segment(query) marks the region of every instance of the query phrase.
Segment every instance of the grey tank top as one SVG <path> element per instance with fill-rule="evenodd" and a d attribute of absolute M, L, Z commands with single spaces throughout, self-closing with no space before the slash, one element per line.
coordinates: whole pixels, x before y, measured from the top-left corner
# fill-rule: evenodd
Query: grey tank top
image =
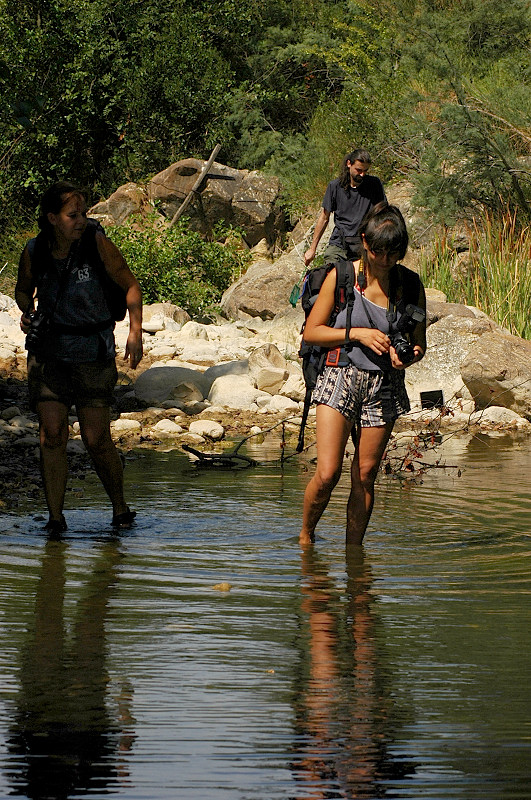
<path fill-rule="evenodd" d="M 396 332 L 396 324 L 392 324 L 392 331 L 387 316 L 387 309 L 373 303 L 365 297 L 362 299 L 359 290 L 355 288 L 355 298 L 351 318 L 351 328 L 368 328 L 372 327 L 365 309 L 366 306 L 376 328 L 387 335 Z M 347 350 L 349 359 L 359 369 L 370 371 L 389 371 L 393 369 L 389 353 L 379 356 L 367 347 L 358 342 L 353 342 L 351 349 Z M 334 327 L 337 328 L 345 328 L 347 310 L 343 309 L 338 315 Z M 399 302 L 397 309 L 397 321 L 403 312 L 403 311 Z"/>

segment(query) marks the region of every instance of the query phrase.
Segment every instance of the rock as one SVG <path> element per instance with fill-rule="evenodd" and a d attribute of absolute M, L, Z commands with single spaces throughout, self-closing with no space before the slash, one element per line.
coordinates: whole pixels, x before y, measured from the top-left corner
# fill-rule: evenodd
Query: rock
<path fill-rule="evenodd" d="M 299 403 L 287 397 L 280 395 L 274 395 L 270 400 L 266 407 L 268 411 L 298 413 L 300 410 Z"/>
<path fill-rule="evenodd" d="M 8 421 L 16 417 L 21 417 L 21 412 L 18 406 L 12 406 L 5 409 L 0 412 L 0 418 L 4 420 Z"/>
<path fill-rule="evenodd" d="M 289 308 L 289 297 L 294 284 L 300 279 L 302 268 L 301 262 L 297 254 L 292 252 L 282 256 L 272 264 L 266 260 L 254 262 L 239 280 L 226 290 L 221 299 L 221 307 L 223 311 L 229 318 L 236 319 L 241 318 L 242 314 L 265 319 L 272 319 L 276 314 Z"/>
<path fill-rule="evenodd" d="M 269 343 L 253 350 L 248 359 L 249 371 L 252 376 L 256 375 L 263 368 L 276 368 L 286 370 L 287 366 L 286 360 L 282 355 L 276 345 Z"/>
<path fill-rule="evenodd" d="M 107 200 L 99 202 L 89 210 L 88 216 L 97 219 L 105 226 L 121 225 L 133 214 L 138 214 L 147 202 L 147 197 L 144 189 L 134 183 L 130 182 L 119 187 Z"/>
<path fill-rule="evenodd" d="M 487 331 L 472 344 L 466 357 L 461 364 L 461 372 L 462 378 L 474 400 L 478 409 L 483 409 L 493 405 L 500 406 L 510 409 L 531 421 L 531 342 L 521 339 L 508 333 Z"/>
<path fill-rule="evenodd" d="M 273 395 L 277 394 L 283 386 L 289 375 L 288 370 L 271 367 L 266 367 L 259 370 L 254 379 L 256 388 Z"/>
<path fill-rule="evenodd" d="M 497 329 L 496 324 L 487 318 L 467 317 L 455 316 L 450 314 L 427 328 L 427 353 L 423 360 L 406 369 L 406 385 L 411 401 L 420 401 L 420 392 L 439 389 L 443 389 L 445 402 L 449 402 L 453 396 L 470 398 L 470 394 L 461 374 L 461 365 L 473 345 L 485 332 Z"/>
<path fill-rule="evenodd" d="M 211 404 L 233 409 L 238 409 L 249 410 L 259 397 L 265 397 L 269 400 L 269 395 L 255 388 L 250 378 L 246 375 L 222 375 L 214 380 L 207 398 Z"/>
<path fill-rule="evenodd" d="M 268 326 L 268 329 L 264 336 L 267 340 L 275 342 L 283 354 L 298 359 L 298 352 L 300 348 L 301 340 L 301 331 L 305 316 L 300 304 L 297 308 L 289 308 L 282 312 L 276 315 Z"/>
<path fill-rule="evenodd" d="M 123 433 L 138 432 L 142 430 L 142 425 L 138 420 L 125 418 L 121 418 L 111 423 L 111 426 L 114 431 L 118 433 Z"/>
<path fill-rule="evenodd" d="M 209 338 L 207 326 L 193 321 L 187 321 L 181 329 L 181 334 L 183 337 L 206 340 L 206 342 Z"/>
<path fill-rule="evenodd" d="M 153 366 L 138 376 L 134 387 L 136 399 L 145 406 L 156 405 L 164 401 L 177 399 L 184 401 L 204 399 L 206 385 L 201 372 L 177 366 Z"/>
<path fill-rule="evenodd" d="M 143 321 L 149 321 L 154 316 L 161 317 L 164 319 L 169 319 L 182 325 L 191 320 L 190 314 L 178 306 L 171 303 L 155 303 L 143 306 Z"/>
<path fill-rule="evenodd" d="M 16 440 L 14 444 L 18 447 L 22 446 L 23 447 L 39 447 L 40 443 L 40 440 L 38 436 L 29 434 L 27 434 L 20 437 Z"/>
<path fill-rule="evenodd" d="M 278 393 L 283 396 L 287 397 L 296 402 L 303 402 L 305 398 L 306 388 L 302 373 L 292 373 L 288 378 Z"/>
<path fill-rule="evenodd" d="M 236 169 L 214 162 L 203 182 L 197 190 L 193 201 L 185 211 L 192 229 L 210 237 L 220 221 L 243 229 L 244 240 L 252 247 L 265 238 L 271 247 L 285 227 L 285 220 L 279 209 L 280 182 L 276 178 L 257 172 Z M 149 200 L 161 210 L 166 218 L 171 220 L 193 187 L 206 162 L 193 158 L 189 158 L 173 164 L 154 177 L 147 186 Z"/>
<path fill-rule="evenodd" d="M 263 238 L 251 249 L 251 253 L 253 260 L 258 260 L 271 259 L 271 255 L 269 246 L 266 238 Z"/>
<path fill-rule="evenodd" d="M 455 317 L 476 318 L 481 315 L 481 312 L 468 306 L 452 303 L 429 300 L 427 302 L 427 320 L 428 324 L 432 324 L 445 317 L 451 315 Z"/>
<path fill-rule="evenodd" d="M 159 435 L 168 436 L 174 436 L 182 433 L 184 429 L 180 425 L 173 421 L 168 419 L 163 419 L 156 423 L 153 427 L 153 431 Z"/>
<path fill-rule="evenodd" d="M 0 293 L 0 312 L 7 311 L 13 308 L 17 308 L 16 303 L 12 298 L 6 295 Z"/>
<path fill-rule="evenodd" d="M 482 429 L 497 428 L 511 428 L 519 430 L 527 430 L 531 431 L 531 422 L 526 418 L 521 416 L 512 410 L 505 407 L 495 406 L 494 406 L 475 412 L 471 415 L 470 420 L 471 424 L 478 424 Z"/>
<path fill-rule="evenodd" d="M 172 359 L 176 354 L 177 347 L 170 345 L 161 344 L 153 347 L 149 349 L 149 354 L 151 358 L 156 359 Z"/>
<path fill-rule="evenodd" d="M 266 175 L 257 171 L 252 171 L 244 175 L 242 182 L 233 194 L 232 205 L 233 218 L 235 226 L 243 230 L 246 242 L 252 247 L 265 238 L 270 247 L 274 246 L 279 233 L 285 229 L 285 220 L 278 204 L 278 200 L 280 193 L 280 182 L 276 177 Z M 207 191 L 213 191 L 214 180 L 207 185 Z"/>
<path fill-rule="evenodd" d="M 142 329 L 144 332 L 153 334 L 165 329 L 165 320 L 163 314 L 152 315 L 148 320 L 142 320 Z"/>
<path fill-rule="evenodd" d="M 205 419 L 192 421 L 189 426 L 189 432 L 200 435 L 204 438 L 210 439 L 216 441 L 222 439 L 225 432 L 223 426 L 216 421 Z"/>

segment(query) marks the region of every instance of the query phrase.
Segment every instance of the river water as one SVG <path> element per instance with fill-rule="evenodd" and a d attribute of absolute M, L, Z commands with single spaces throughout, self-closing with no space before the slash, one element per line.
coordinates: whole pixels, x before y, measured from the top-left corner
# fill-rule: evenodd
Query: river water
<path fill-rule="evenodd" d="M 301 549 L 297 542 L 302 495 L 312 465 L 300 458 L 234 472 L 194 470 L 184 453 L 143 451 L 126 467 L 127 487 L 139 514 L 137 527 L 115 538 L 108 531 L 109 511 L 96 480 L 75 483 L 68 495 L 68 532 L 61 542 L 45 541 L 35 507 L 0 516 L 1 581 L 0 797 L 40 798 L 103 797 L 112 794 L 126 799 L 241 800 L 306 800 L 322 798 L 428 800 L 528 800 L 531 796 L 531 489 L 531 440 L 455 437 L 442 446 L 444 468 L 432 468 L 416 481 L 402 482 L 391 476 L 379 477 L 376 506 L 364 547 L 345 553 L 342 527 L 349 480 L 346 470 L 324 518 L 314 547 Z"/>

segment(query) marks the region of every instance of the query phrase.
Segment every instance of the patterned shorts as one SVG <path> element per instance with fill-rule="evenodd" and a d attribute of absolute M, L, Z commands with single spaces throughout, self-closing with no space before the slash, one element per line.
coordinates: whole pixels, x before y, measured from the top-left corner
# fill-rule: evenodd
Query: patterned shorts
<path fill-rule="evenodd" d="M 337 410 L 348 419 L 358 423 L 363 427 L 379 427 L 410 411 L 410 404 L 405 386 L 404 371 L 392 369 L 389 373 L 361 370 L 351 364 L 345 367 L 326 367 L 317 380 L 312 399 L 314 403 L 327 405 Z"/>

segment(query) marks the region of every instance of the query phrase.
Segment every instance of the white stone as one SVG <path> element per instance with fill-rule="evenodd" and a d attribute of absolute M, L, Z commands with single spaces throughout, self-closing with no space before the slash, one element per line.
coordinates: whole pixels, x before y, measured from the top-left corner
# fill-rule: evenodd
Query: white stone
<path fill-rule="evenodd" d="M 136 432 L 142 430 L 142 425 L 138 420 L 125 418 L 120 418 L 113 422 L 111 426 L 115 432 Z"/>
<path fill-rule="evenodd" d="M 264 367 L 258 370 L 255 375 L 255 384 L 257 388 L 272 395 L 278 394 L 289 376 L 287 369 L 277 368 L 270 366 L 272 367 Z"/>
<path fill-rule="evenodd" d="M 223 438 L 225 431 L 222 425 L 216 421 L 205 419 L 191 421 L 188 432 L 197 434 L 203 437 L 217 441 Z"/>
<path fill-rule="evenodd" d="M 135 395 L 140 402 L 149 405 L 155 405 L 168 400 L 182 399 L 190 395 L 204 399 L 204 381 L 201 372 L 178 366 L 167 366 L 154 366 L 139 375 L 135 383 Z"/>
<path fill-rule="evenodd" d="M 167 419 L 163 419 L 156 423 L 153 427 L 153 431 L 160 435 L 171 436 L 177 435 L 182 433 L 184 429 L 174 421 Z"/>
<path fill-rule="evenodd" d="M 256 389 L 247 375 L 233 375 L 230 374 L 217 377 L 213 382 L 207 399 L 214 405 L 219 405 L 228 408 L 248 410 L 252 403 L 256 402 L 258 398 L 262 397 L 271 398 L 268 394 Z"/>
<path fill-rule="evenodd" d="M 515 412 L 504 407 L 497 406 L 493 406 L 486 409 L 475 412 L 471 415 L 470 420 L 473 424 L 478 424 L 482 427 L 503 426 L 515 427 L 519 429 L 531 429 L 531 423 L 526 419 Z"/>
<path fill-rule="evenodd" d="M 304 379 L 301 372 L 297 373 L 295 372 L 290 374 L 278 393 L 283 396 L 290 398 L 292 400 L 299 402 L 304 401 L 306 390 Z"/>
<path fill-rule="evenodd" d="M 173 358 L 176 353 L 176 347 L 171 345 L 159 344 L 159 345 L 152 347 L 149 351 L 151 357 L 156 358 Z"/>
<path fill-rule="evenodd" d="M 153 334 L 159 331 L 164 330 L 165 326 L 165 317 L 161 314 L 156 314 L 147 320 L 143 320 L 142 327 L 144 332 Z"/>
<path fill-rule="evenodd" d="M 282 411 L 295 412 L 295 413 L 299 411 L 299 403 L 287 397 L 280 395 L 274 395 L 270 400 L 266 408 L 271 411 Z"/>
<path fill-rule="evenodd" d="M 208 340 L 209 338 L 206 325 L 201 324 L 194 321 L 187 321 L 182 327 L 180 332 L 182 336 L 190 338 Z"/>

